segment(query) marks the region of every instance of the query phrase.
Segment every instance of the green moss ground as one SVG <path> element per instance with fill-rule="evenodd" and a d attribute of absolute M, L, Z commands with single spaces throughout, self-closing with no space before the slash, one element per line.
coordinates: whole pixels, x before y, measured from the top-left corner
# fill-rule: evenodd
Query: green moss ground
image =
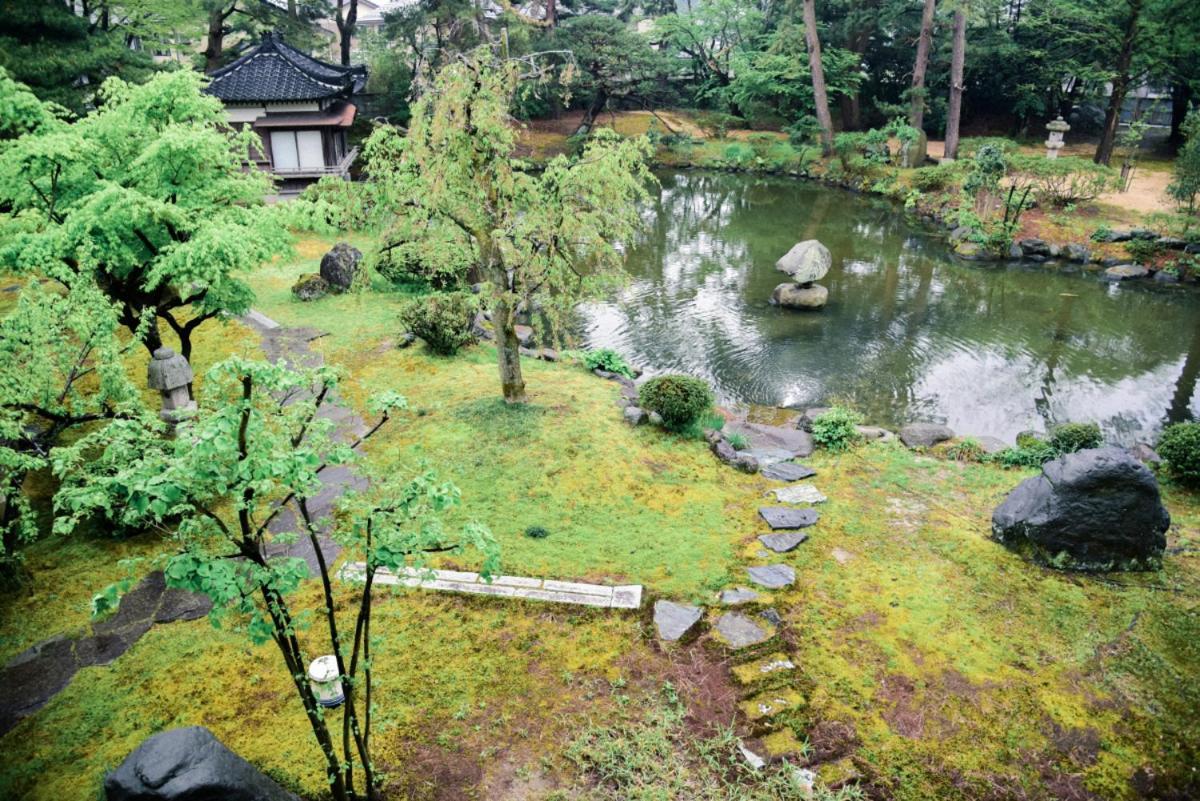
<path fill-rule="evenodd" d="M 1096 577 L 1062 574 L 1028 564 L 986 538 L 991 509 L 1026 473 L 949 462 L 878 444 L 839 457 L 815 456 L 818 487 L 830 497 L 809 542 L 784 559 L 797 568 L 797 585 L 776 601 L 788 621 L 780 645 L 800 666 L 790 688 L 805 701 L 785 718 L 802 739 L 818 721 L 852 723 L 860 741 L 852 767 L 895 799 L 960 798 L 1057 797 L 1076 786 L 1109 800 L 1135 797 L 1129 778 L 1143 766 L 1178 786 L 1199 761 L 1200 693 L 1194 678 L 1200 652 L 1200 498 L 1168 487 L 1167 500 L 1175 520 L 1164 572 Z M 252 277 L 264 312 L 278 320 L 331 331 L 313 344 L 347 371 L 346 399 L 361 409 L 369 393 L 390 388 L 409 396 L 411 413 L 373 441 L 367 457 L 390 470 L 429 463 L 463 490 L 461 516 L 489 524 L 501 542 L 507 573 L 645 584 L 653 597 L 706 600 L 758 554 L 756 510 L 770 482 L 719 468 L 702 443 L 626 426 L 614 404 L 617 388 L 574 366 L 525 362 L 532 405 L 510 410 L 499 404 L 493 351 L 478 346 L 451 360 L 428 356 L 420 346 L 395 350 L 394 296 L 362 292 L 300 305 L 287 292 L 298 273 L 311 270 L 329 240 L 303 239 L 297 259 L 265 267 Z M 545 799 L 557 789 L 579 786 L 578 766 L 566 757 L 569 741 L 586 729 L 629 718 L 685 666 L 712 664 L 717 652 L 707 640 L 665 653 L 653 643 L 646 611 L 637 615 L 408 592 L 378 603 L 376 629 L 389 639 L 377 662 L 379 714 L 373 743 L 395 798 Z M 155 730 L 205 724 L 234 749 L 295 790 L 318 797 L 323 783 L 311 736 L 271 647 L 251 648 L 243 636 L 199 621 L 157 627 L 110 667 L 84 669 L 48 706 L 3 737 L 0 798 L 96 798 L 103 773 Z M 37 584 L 23 599 L 5 599 L 0 627 L 6 652 L 84 623 L 89 595 L 119 570 L 118 559 L 154 542 L 97 540 L 45 541 L 30 553 Z M 682 696 L 697 710 L 732 682 L 724 665 Z M 213 331 L 234 349 L 253 342 L 245 330 L 235 326 Z M 530 524 L 550 530 L 546 540 L 522 536 Z M 698 717 L 729 722 L 711 709 Z"/>

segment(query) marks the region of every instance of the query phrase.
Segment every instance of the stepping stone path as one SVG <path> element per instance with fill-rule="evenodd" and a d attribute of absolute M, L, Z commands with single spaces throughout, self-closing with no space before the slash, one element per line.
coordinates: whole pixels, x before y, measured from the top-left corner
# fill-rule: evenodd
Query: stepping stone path
<path fill-rule="evenodd" d="M 777 501 L 784 503 L 801 504 L 801 503 L 814 504 L 827 502 L 827 497 L 811 484 L 803 483 L 771 490 Z"/>
<path fill-rule="evenodd" d="M 819 519 L 818 513 L 811 509 L 797 509 L 785 507 L 761 507 L 758 511 L 763 520 L 774 530 L 792 530 L 813 526 Z"/>
<path fill-rule="evenodd" d="M 60 635 L 35 645 L 15 657 L 0 673 L 0 736 L 10 730 L 23 718 L 37 711 L 69 684 L 78 670 L 85 667 L 109 665 L 124 653 L 154 625 L 183 620 L 194 620 L 207 614 L 211 607 L 206 597 L 166 587 L 162 571 L 151 572 L 123 598 L 115 614 L 92 625 L 90 634 L 76 637 Z"/>
<path fill-rule="evenodd" d="M 760 475 L 769 479 L 785 481 L 798 481 L 815 476 L 816 471 L 806 466 L 788 461 L 772 464 L 763 468 Z"/>
<path fill-rule="evenodd" d="M 719 599 L 722 604 L 731 606 L 745 604 L 756 600 L 760 597 L 758 593 L 750 589 L 738 587 L 738 588 L 723 590 L 720 594 Z"/>
<path fill-rule="evenodd" d="M 774 631 L 770 628 L 739 612 L 727 612 L 719 618 L 716 625 L 716 630 L 727 646 L 734 650 L 738 650 L 767 641 L 774 635 Z"/>
<path fill-rule="evenodd" d="M 666 641 L 677 641 L 689 632 L 699 622 L 704 612 L 700 607 L 677 604 L 669 601 L 661 600 L 655 603 L 654 612 L 654 620 L 660 638 Z"/>
<path fill-rule="evenodd" d="M 206 616 L 211 606 L 204 596 L 166 588 L 161 570 L 150 574 L 122 598 L 115 614 L 91 626 L 91 634 L 77 637 L 59 635 L 26 649 L 0 670 L 0 736 L 11 729 L 22 718 L 34 713 L 69 684 L 79 668 L 108 665 L 129 649 L 154 625 Z M 326 334 L 314 328 L 286 328 L 253 309 L 240 320 L 261 335 L 261 348 L 268 359 L 300 367 L 319 367 L 324 359 L 308 345 Z M 363 490 L 367 483 L 349 468 L 337 467 L 320 472 L 322 488 L 309 502 L 309 508 L 320 529 L 319 543 L 327 561 L 331 563 L 342 550 L 328 535 L 334 503 L 350 488 Z M 336 439 L 351 443 L 366 431 L 365 423 L 336 397 L 328 399 L 317 416 L 334 422 Z M 303 557 L 314 575 L 317 569 L 316 555 L 308 537 L 300 537 L 290 544 L 278 543 L 269 554 Z M 290 508 L 281 512 L 269 526 L 272 533 L 294 531 L 294 514 Z M 293 402 L 299 395 L 284 401 Z"/>
<path fill-rule="evenodd" d="M 758 539 L 764 547 L 777 553 L 784 553 L 792 551 L 800 544 L 808 540 L 808 534 L 794 531 L 759 535 Z"/>
<path fill-rule="evenodd" d="M 447 570 L 421 570 L 413 568 L 405 568 L 397 572 L 381 569 L 375 574 L 375 584 L 404 586 L 432 590 L 543 601 L 605 608 L 640 609 L 643 589 L 641 585 L 610 586 L 536 578 L 509 576 L 495 576 L 489 584 L 478 573 Z M 344 581 L 363 582 L 365 575 L 365 565 L 359 561 L 345 564 L 338 574 L 338 578 Z"/>
<path fill-rule="evenodd" d="M 781 564 L 763 566 L 747 567 L 746 571 L 751 581 L 769 589 L 779 589 L 793 584 L 795 580 L 795 571 L 791 566 Z"/>

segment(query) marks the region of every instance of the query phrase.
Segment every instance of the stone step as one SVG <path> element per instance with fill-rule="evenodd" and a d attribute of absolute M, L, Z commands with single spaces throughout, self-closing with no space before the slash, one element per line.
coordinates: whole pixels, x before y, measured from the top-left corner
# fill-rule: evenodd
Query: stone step
<path fill-rule="evenodd" d="M 763 643 L 775 636 L 776 632 L 775 627 L 765 621 L 753 618 L 739 612 L 729 612 L 722 615 L 718 620 L 715 627 L 717 638 L 730 649 L 739 650 Z"/>
<path fill-rule="evenodd" d="M 494 577 L 490 583 L 477 573 L 445 570 L 405 568 L 397 572 L 382 569 L 376 573 L 375 582 L 379 584 L 404 586 L 431 590 L 503 597 L 615 609 L 640 609 L 643 589 L 641 585 L 601 585 L 536 578 L 509 576 Z M 365 574 L 365 563 L 353 562 L 345 565 L 338 574 L 343 581 L 363 581 Z"/>
<path fill-rule="evenodd" d="M 783 652 L 776 652 L 768 656 L 733 667 L 732 672 L 736 681 L 743 686 L 747 686 L 771 679 L 775 677 L 792 673 L 796 667 L 795 662 Z"/>
<path fill-rule="evenodd" d="M 787 688 L 781 688 L 761 692 L 739 703 L 739 708 L 749 721 L 756 722 L 772 718 L 787 710 L 799 708 L 805 704 L 805 699 L 800 693 L 793 689 Z"/>

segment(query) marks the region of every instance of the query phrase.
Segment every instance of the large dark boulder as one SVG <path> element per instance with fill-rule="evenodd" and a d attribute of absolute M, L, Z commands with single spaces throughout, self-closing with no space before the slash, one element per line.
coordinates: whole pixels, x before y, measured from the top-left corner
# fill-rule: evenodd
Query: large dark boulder
<path fill-rule="evenodd" d="M 993 513 L 992 529 L 995 540 L 1057 568 L 1089 571 L 1155 569 L 1160 566 L 1171 516 L 1162 504 L 1155 476 L 1129 452 L 1119 448 L 1109 447 L 1079 451 L 1048 462 L 1043 467 L 1043 474 L 1022 482 Z"/>
<path fill-rule="evenodd" d="M 320 276 L 325 279 L 332 291 L 340 293 L 349 290 L 353 284 L 363 254 L 356 248 L 344 242 L 338 242 L 322 259 L 320 265 Z"/>
<path fill-rule="evenodd" d="M 296 796 L 288 792 L 219 742 L 212 733 L 203 727 L 194 726 L 166 731 L 150 737 L 129 755 L 120 766 L 106 776 L 104 785 L 106 801 L 299 801 Z"/>

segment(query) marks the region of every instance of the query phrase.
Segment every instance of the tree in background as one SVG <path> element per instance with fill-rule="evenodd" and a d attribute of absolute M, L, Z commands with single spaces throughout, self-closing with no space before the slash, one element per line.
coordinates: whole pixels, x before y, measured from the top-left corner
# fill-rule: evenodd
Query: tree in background
<path fill-rule="evenodd" d="M 803 0 L 803 16 L 812 82 L 815 111 L 820 131 L 820 139 L 823 155 L 828 156 L 833 153 L 833 133 L 832 120 L 829 109 L 827 92 L 821 56 L 821 47 L 817 27 L 815 7 L 815 0 Z"/>
<path fill-rule="evenodd" d="M 727 90 L 734 78 L 734 65 L 741 56 L 754 49 L 764 29 L 764 16 L 752 5 L 732 0 L 714 0 L 698 4 L 688 12 L 664 14 L 656 20 L 656 35 L 665 45 L 687 57 L 692 73 L 691 78 L 697 98 L 726 104 L 734 115 L 741 116 L 743 111 L 730 99 Z"/>
<path fill-rule="evenodd" d="M 460 500 L 458 490 L 425 470 L 409 476 L 373 477 L 375 484 L 365 495 L 345 501 L 330 536 L 349 558 L 363 562 L 363 585 L 344 620 L 337 613 L 344 594 L 336 592 L 315 505 L 325 471 L 361 464 L 354 449 L 385 425 L 405 401 L 392 393 L 371 401 L 379 420 L 358 441 L 346 444 L 333 438 L 334 423 L 318 415 L 337 389 L 337 375 L 328 368 L 303 371 L 234 357 L 214 367 L 206 377 L 212 389 L 196 416 L 181 423 L 175 439 L 163 439 L 139 421 L 119 421 L 56 454 L 55 469 L 65 482 L 56 499 L 56 529 L 68 533 L 95 514 L 117 517 L 127 525 L 171 529 L 180 550 L 165 563 L 167 586 L 203 594 L 212 600 L 212 621 L 238 617 L 254 644 L 276 643 L 321 751 L 332 797 L 337 801 L 378 798 L 378 781 L 370 755 L 373 651 L 381 638 L 371 633 L 371 593 L 377 572 L 423 566 L 429 554 L 475 548 L 483 554 L 483 573 L 490 576 L 497 568 L 497 549 L 487 529 L 473 523 L 452 534 L 441 525 L 440 515 Z M 333 654 L 345 697 L 339 744 L 306 676 L 311 658 L 317 654 Z M 321 585 L 321 601 L 312 608 L 301 608 L 296 595 L 311 571 L 305 560 L 278 546 L 306 542 Z M 300 637 L 312 623 L 325 627 L 325 633 Z M 303 646 L 317 641 L 316 652 Z"/>
<path fill-rule="evenodd" d="M 550 39 L 551 48 L 572 52 L 575 69 L 574 78 L 566 88 L 587 98 L 585 112 L 575 135 L 589 135 L 596 119 L 610 101 L 652 107 L 667 96 L 668 63 L 663 55 L 651 47 L 649 41 L 616 18 L 605 15 L 588 15 L 570 19 L 561 25 Z"/>
<path fill-rule="evenodd" d="M 1185 143 L 1179 151 L 1178 156 L 1173 166 L 1173 179 L 1169 185 L 1167 191 L 1185 213 L 1191 216 L 1197 212 L 1197 198 L 1200 194 L 1200 110 L 1193 110 L 1188 115 L 1182 127 Z"/>
<path fill-rule="evenodd" d="M 920 132 L 918 143 L 918 152 L 909 155 L 909 163 L 918 166 L 925 160 L 924 116 L 926 105 L 925 80 L 931 46 L 935 7 L 936 0 L 924 0 L 923 9 L 917 47 L 912 74 L 912 82 L 910 93 L 909 126 Z"/>
<path fill-rule="evenodd" d="M 1099 164 L 1109 164 L 1116 141 L 1122 106 L 1134 77 L 1132 70 L 1134 57 L 1143 34 L 1141 18 L 1145 0 L 1121 0 L 1116 4 L 1120 7 L 1116 28 L 1121 31 L 1119 48 L 1112 71 L 1111 90 L 1100 140 L 1093 160 Z"/>
<path fill-rule="evenodd" d="M 288 233 L 263 213 L 262 200 L 271 185 L 265 174 L 243 169 L 256 135 L 229 130 L 221 102 L 201 92 L 201 76 L 187 70 L 159 74 L 137 87 L 112 78 L 101 88 L 102 108 L 77 122 L 43 125 L 0 148 L 0 206 L 9 211 L 0 221 L 0 262 L 23 273 L 47 276 L 70 288 L 82 280 L 96 284 L 118 307 L 121 323 L 139 335 L 150 352 L 163 345 L 158 322 L 165 321 L 179 339 L 181 355 L 190 359 L 193 332 L 207 321 L 246 312 L 253 295 L 238 275 L 287 248 Z M 12 81 L 0 81 L 0 115 L 6 108 L 5 98 L 21 91 Z"/>
<path fill-rule="evenodd" d="M 130 49 L 125 31 L 113 27 L 111 17 L 100 16 L 95 20 L 75 15 L 64 3 L 53 0 L 0 0 L 0 67 L 16 80 L 29 86 L 39 98 L 59 104 L 77 114 L 83 114 L 95 100 L 96 92 L 106 78 L 116 75 L 132 81 L 144 80 L 155 68 L 147 53 Z"/>
<path fill-rule="evenodd" d="M 335 22 L 339 35 L 339 48 L 341 64 L 346 67 L 350 65 L 351 51 L 357 23 L 358 0 L 336 0 Z"/>
<path fill-rule="evenodd" d="M 486 283 L 485 294 L 496 332 L 497 357 L 503 398 L 516 404 L 527 401 L 515 329 L 517 309 L 538 306 L 557 324 L 563 323 L 579 300 L 609 292 L 623 277 L 623 260 L 615 244 L 629 239 L 639 222 L 637 202 L 645 197 L 647 142 L 622 139 L 608 131 L 596 131 L 576 160 L 558 156 L 539 173 L 524 172 L 514 160 L 515 134 L 509 122 L 509 110 L 526 62 L 510 60 L 496 64 L 488 50 L 480 49 L 441 70 L 432 88 L 416 103 L 407 137 L 384 125 L 373 134 L 366 148 L 381 210 L 395 217 L 394 232 L 384 236 L 382 251 L 408 244 L 413 226 L 452 227 Z"/>
<path fill-rule="evenodd" d="M 969 8 L 967 4 L 969 0 L 958 0 L 958 4 L 955 8 L 953 25 L 949 99 L 944 148 L 944 159 L 957 159 L 960 137 L 961 115 L 964 86 L 963 82 L 965 62 L 967 21 Z"/>

